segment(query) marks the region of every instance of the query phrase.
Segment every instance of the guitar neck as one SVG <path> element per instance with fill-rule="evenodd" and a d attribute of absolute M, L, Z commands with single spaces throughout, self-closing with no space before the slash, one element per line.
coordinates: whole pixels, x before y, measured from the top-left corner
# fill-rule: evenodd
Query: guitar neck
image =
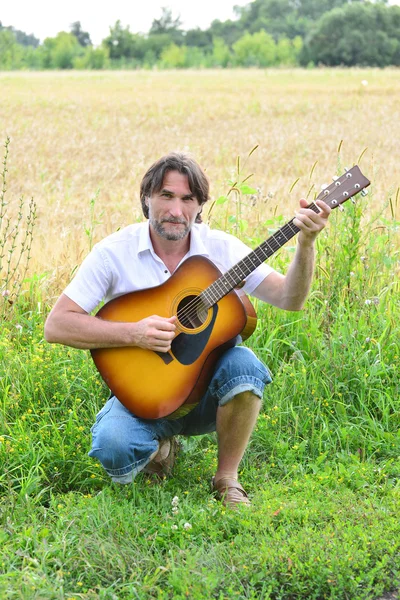
<path fill-rule="evenodd" d="M 267 259 L 280 249 L 283 245 L 296 235 L 301 230 L 293 223 L 293 218 L 287 223 L 235 265 L 203 291 L 201 295 L 202 301 L 208 309 L 244 281 L 244 279 L 258 267 Z M 317 213 L 320 211 L 314 202 L 307 207 Z"/>

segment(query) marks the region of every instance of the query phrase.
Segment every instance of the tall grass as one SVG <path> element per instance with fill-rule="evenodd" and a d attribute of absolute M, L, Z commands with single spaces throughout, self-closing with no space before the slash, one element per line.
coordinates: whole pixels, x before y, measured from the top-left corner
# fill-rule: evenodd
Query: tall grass
<path fill-rule="evenodd" d="M 242 466 L 241 479 L 253 497 L 253 510 L 231 514 L 210 497 L 207 484 L 217 464 L 214 436 L 186 439 L 172 479 L 157 485 L 142 476 L 124 490 L 110 484 L 97 463 L 87 457 L 90 442 L 89 427 L 107 394 L 86 352 L 44 344 L 42 334 L 43 314 L 34 303 L 15 305 L 14 319 L 3 322 L 0 344 L 1 370 L 0 474 L 2 538 L 0 592 L 6 598 L 269 598 L 273 599 L 376 598 L 399 581 L 399 400 L 399 297 L 394 265 L 396 254 L 388 252 L 398 225 L 393 222 L 374 232 L 362 230 L 358 207 L 348 206 L 346 215 L 334 214 L 329 228 L 319 238 L 317 274 L 307 308 L 301 313 L 285 313 L 268 306 L 258 306 L 259 327 L 249 343 L 273 371 L 274 382 L 267 390 L 264 406 Z M 274 266 L 285 269 L 291 255 L 290 249 L 281 251 Z M 179 513 L 172 512 L 172 497 L 179 496 Z M 350 253 L 348 244 L 349 236 L 355 243 Z"/>

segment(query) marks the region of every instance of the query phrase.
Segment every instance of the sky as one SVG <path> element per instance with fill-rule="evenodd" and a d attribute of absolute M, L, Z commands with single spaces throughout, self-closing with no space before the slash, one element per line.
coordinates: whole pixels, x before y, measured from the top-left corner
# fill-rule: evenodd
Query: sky
<path fill-rule="evenodd" d="M 174 17 L 180 15 L 183 29 L 197 28 L 206 29 L 214 19 L 226 20 L 234 17 L 233 6 L 238 5 L 242 6 L 248 4 L 251 0 L 104 0 L 68 0 L 64 1 L 46 0 L 10 0 L 2 2 L 0 9 L 0 20 L 4 26 L 12 26 L 28 34 L 32 33 L 42 41 L 47 37 L 53 37 L 60 31 L 69 31 L 71 22 L 80 21 L 83 29 L 90 34 L 92 42 L 97 46 L 109 33 L 109 27 L 119 19 L 124 26 L 129 25 L 132 32 L 148 32 L 154 18 L 160 18 L 162 6 L 170 8 Z"/>

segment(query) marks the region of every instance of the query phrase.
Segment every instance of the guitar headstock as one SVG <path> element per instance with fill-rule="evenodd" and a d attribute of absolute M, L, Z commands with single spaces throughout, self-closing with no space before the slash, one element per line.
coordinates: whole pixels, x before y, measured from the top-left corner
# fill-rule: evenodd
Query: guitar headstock
<path fill-rule="evenodd" d="M 327 204 L 333 209 L 338 207 L 349 199 L 363 190 L 370 185 L 370 181 L 363 175 L 359 167 L 357 165 L 346 171 L 342 176 L 335 179 L 333 183 L 323 189 L 318 195 L 316 199 L 324 201 Z"/>

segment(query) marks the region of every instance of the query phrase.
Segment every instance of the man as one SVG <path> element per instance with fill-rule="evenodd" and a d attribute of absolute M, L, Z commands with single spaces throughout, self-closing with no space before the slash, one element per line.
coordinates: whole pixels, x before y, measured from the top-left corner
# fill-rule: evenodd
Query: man
<path fill-rule="evenodd" d="M 45 336 L 47 341 L 84 349 L 136 346 L 159 352 L 169 352 L 176 330 L 176 318 L 151 315 L 137 322 L 113 322 L 99 319 L 89 315 L 103 298 L 108 301 L 125 293 L 158 285 L 166 281 L 187 257 L 198 254 L 207 256 L 223 273 L 249 253 L 250 249 L 235 237 L 202 224 L 200 215 L 204 203 L 209 199 L 209 184 L 203 170 L 190 156 L 180 153 L 171 153 L 153 164 L 143 178 L 140 191 L 143 214 L 149 221 L 129 226 L 98 243 L 83 263 L 77 274 L 56 303 L 45 324 Z M 92 431 L 92 448 L 89 455 L 98 458 L 114 482 L 129 483 L 139 470 L 166 474 L 172 466 L 177 446 L 174 435 L 197 435 L 216 430 L 218 443 L 218 467 L 212 482 L 213 490 L 228 507 L 251 503 L 238 480 L 238 468 L 258 416 L 265 385 L 271 381 L 268 370 L 247 347 L 236 346 L 226 351 L 217 363 L 210 385 L 200 403 L 188 415 L 174 420 L 168 419 L 143 420 L 132 414 L 113 396 L 97 415 Z M 310 289 L 314 267 L 314 244 L 316 236 L 325 226 L 331 209 L 325 203 L 318 201 L 319 213 L 306 208 L 307 203 L 303 198 L 293 223 L 300 229 L 295 257 L 284 277 L 264 263 L 246 278 L 244 291 L 279 308 L 294 311 L 301 310 Z"/>

